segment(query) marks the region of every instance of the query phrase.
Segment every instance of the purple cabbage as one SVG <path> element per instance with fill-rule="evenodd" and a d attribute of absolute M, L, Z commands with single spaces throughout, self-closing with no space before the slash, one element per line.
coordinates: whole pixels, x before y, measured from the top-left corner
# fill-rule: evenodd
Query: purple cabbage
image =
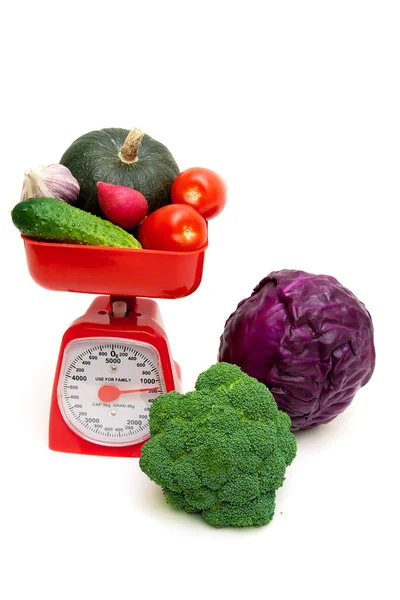
<path fill-rule="evenodd" d="M 241 301 L 226 322 L 224 331 L 221 337 L 218 360 L 236 364 L 245 372 L 266 385 L 271 391 L 280 409 L 286 412 L 291 418 L 293 431 L 310 428 L 331 421 L 351 403 L 357 391 L 370 380 L 375 367 L 375 354 L 371 316 L 362 303 L 333 277 L 325 275 L 316 275 L 296 270 L 282 270 L 271 273 L 256 286 L 251 296 Z"/>

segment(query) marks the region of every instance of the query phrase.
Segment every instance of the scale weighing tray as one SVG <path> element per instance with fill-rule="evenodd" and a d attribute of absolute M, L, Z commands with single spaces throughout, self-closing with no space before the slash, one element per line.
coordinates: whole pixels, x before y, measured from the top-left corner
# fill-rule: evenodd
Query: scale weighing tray
<path fill-rule="evenodd" d="M 37 241 L 21 235 L 24 242 L 28 268 L 30 274 L 34 281 L 43 287 L 52 290 L 99 294 L 107 294 L 156 298 L 181 298 L 194 292 L 201 282 L 205 253 L 208 243 L 198 250 L 186 252 L 158 251 L 140 249 L 114 248 Z"/>

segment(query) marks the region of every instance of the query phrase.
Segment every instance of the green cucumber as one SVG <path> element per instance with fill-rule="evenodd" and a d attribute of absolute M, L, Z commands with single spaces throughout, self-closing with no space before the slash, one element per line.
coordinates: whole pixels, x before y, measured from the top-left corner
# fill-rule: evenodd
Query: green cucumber
<path fill-rule="evenodd" d="M 69 204 L 53 198 L 42 197 L 32 198 L 18 203 L 11 212 L 12 221 L 19 231 L 24 235 L 38 240 L 99 246 L 131 248 L 141 248 L 140 244 L 131 234 L 112 223 Z"/>

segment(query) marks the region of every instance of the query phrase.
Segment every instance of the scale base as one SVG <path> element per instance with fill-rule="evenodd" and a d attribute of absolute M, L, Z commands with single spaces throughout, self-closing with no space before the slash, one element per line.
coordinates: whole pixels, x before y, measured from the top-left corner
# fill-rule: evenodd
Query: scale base
<path fill-rule="evenodd" d="M 181 379 L 179 366 L 172 360 L 171 353 L 158 305 L 154 300 L 143 298 L 99 296 L 93 301 L 85 315 L 74 321 L 64 334 L 60 349 L 53 388 L 50 412 L 49 431 L 49 448 L 54 451 L 69 453 L 104 456 L 131 457 L 140 457 L 142 445 L 148 440 L 132 445 L 126 446 L 109 446 L 96 444 L 85 439 L 74 432 L 65 421 L 59 408 L 57 390 L 65 348 L 72 340 L 99 337 L 114 337 L 140 341 L 150 344 L 156 349 L 160 357 L 166 391 L 181 390 Z M 115 300 L 121 300 L 127 303 L 128 311 L 124 317 L 117 317 L 112 315 L 111 306 Z"/>

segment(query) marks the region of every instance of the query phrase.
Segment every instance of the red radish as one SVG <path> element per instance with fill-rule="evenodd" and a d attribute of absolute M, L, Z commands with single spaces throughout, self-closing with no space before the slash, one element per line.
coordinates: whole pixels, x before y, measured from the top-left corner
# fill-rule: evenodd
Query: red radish
<path fill-rule="evenodd" d="M 148 204 L 146 198 L 138 191 L 127 187 L 101 182 L 97 183 L 99 205 L 102 212 L 107 219 L 113 223 L 127 230 L 134 228 L 141 223 L 147 214 L 148 210 Z"/>

